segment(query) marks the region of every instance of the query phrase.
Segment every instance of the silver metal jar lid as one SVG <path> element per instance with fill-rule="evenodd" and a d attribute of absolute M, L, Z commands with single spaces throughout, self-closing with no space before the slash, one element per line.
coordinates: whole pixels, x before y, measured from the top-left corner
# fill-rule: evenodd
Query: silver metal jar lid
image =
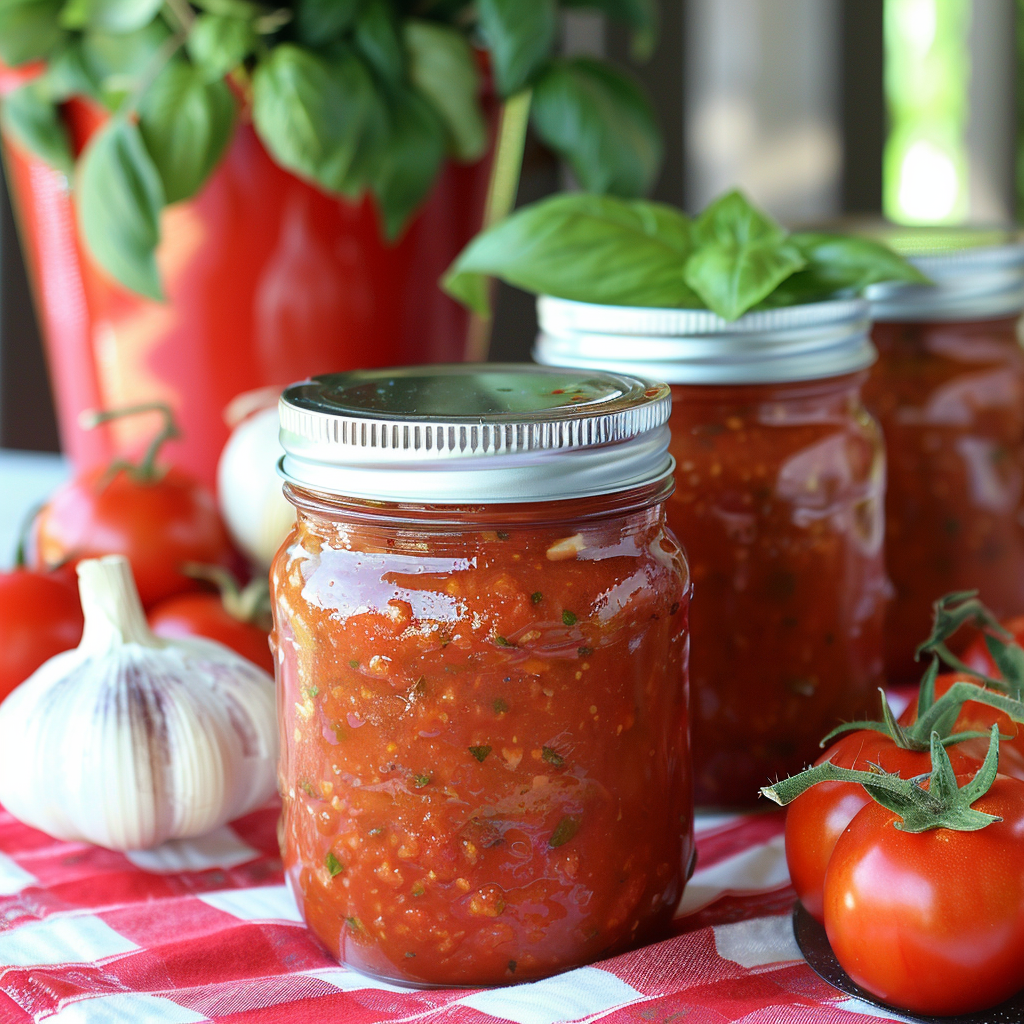
<path fill-rule="evenodd" d="M 880 233 L 881 239 L 905 256 L 932 281 L 934 285 L 880 284 L 868 289 L 873 319 L 883 321 L 926 321 L 988 319 L 1015 315 L 1024 311 L 1024 244 L 1018 231 L 996 228 L 887 228 Z"/>
<path fill-rule="evenodd" d="M 541 364 L 591 368 L 638 374 L 678 384 L 742 384 L 775 383 L 831 377 L 866 369 L 877 356 L 869 338 L 870 323 L 867 302 L 857 299 L 823 302 L 752 312 L 729 322 L 706 310 L 658 309 L 590 304 L 543 296 L 537 302 L 540 329 L 533 356 Z"/>
<path fill-rule="evenodd" d="M 456 504 L 468 502 L 516 503 L 615 493 L 654 482 L 671 473 L 673 462 L 668 453 L 671 396 L 668 386 L 630 375 L 510 364 L 464 364 L 348 372 L 322 376 L 288 387 L 280 399 L 281 443 L 285 451 L 280 470 L 286 481 L 326 494 L 381 501 Z"/>

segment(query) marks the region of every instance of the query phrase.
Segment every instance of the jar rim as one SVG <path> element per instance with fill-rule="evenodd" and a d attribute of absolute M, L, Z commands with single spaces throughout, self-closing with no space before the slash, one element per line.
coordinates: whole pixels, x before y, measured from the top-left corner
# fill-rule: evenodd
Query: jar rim
<path fill-rule="evenodd" d="M 707 310 L 606 306 L 542 296 L 537 301 L 540 330 L 533 354 L 538 363 L 646 374 L 673 384 L 740 384 L 777 383 L 835 377 L 866 369 L 878 358 L 869 336 L 869 304 L 860 298 L 840 299 L 750 312 L 730 322 Z"/>

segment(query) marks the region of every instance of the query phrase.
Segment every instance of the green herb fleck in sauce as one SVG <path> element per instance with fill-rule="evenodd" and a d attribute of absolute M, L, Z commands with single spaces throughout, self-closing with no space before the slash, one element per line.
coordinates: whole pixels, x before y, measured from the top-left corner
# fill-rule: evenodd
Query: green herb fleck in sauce
<path fill-rule="evenodd" d="M 548 844 L 550 848 L 556 848 L 566 844 L 576 836 L 580 827 L 580 819 L 572 816 L 565 816 L 560 820 L 550 838 Z"/>
<path fill-rule="evenodd" d="M 487 757 L 493 748 L 488 745 L 481 745 L 479 746 L 469 746 L 469 751 L 477 761 L 482 763 Z"/>
<path fill-rule="evenodd" d="M 542 753 L 543 759 L 556 767 L 560 767 L 564 765 L 565 761 L 564 757 L 556 752 L 553 748 L 546 746 L 542 746 Z"/>
<path fill-rule="evenodd" d="M 576 615 L 571 611 L 567 610 L 563 610 L 562 615 L 562 620 L 565 625 L 570 626 L 576 624 L 578 620 Z"/>
<path fill-rule="evenodd" d="M 332 878 L 336 876 L 344 871 L 344 867 L 334 854 L 329 850 L 325 857 L 324 863 Z"/>

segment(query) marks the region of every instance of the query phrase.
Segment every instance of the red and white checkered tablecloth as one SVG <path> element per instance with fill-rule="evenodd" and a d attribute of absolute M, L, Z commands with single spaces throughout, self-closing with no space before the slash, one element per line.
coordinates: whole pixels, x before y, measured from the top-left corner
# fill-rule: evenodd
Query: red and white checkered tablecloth
<path fill-rule="evenodd" d="M 173 842 L 155 851 L 122 855 L 85 845 L 58 842 L 17 822 L 0 808 L 0 1022 L 61 1024 L 182 1024 L 212 1020 L 232 1024 L 414 1022 L 457 1024 L 541 1024 L 602 1020 L 617 1024 L 755 1022 L 759 1024 L 853 1024 L 871 1019 L 899 1020 L 824 984 L 803 961 L 794 941 L 789 914 L 793 897 L 784 861 L 781 812 L 698 819 L 699 863 L 679 910 L 674 937 L 653 946 L 539 982 L 491 990 L 409 990 L 374 981 L 336 965 L 305 930 L 283 881 L 275 834 L 278 807 L 272 805 L 198 840 Z"/>

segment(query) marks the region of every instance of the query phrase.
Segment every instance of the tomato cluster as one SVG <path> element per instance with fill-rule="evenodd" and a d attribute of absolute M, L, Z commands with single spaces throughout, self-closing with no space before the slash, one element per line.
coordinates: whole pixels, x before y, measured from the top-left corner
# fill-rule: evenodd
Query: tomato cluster
<path fill-rule="evenodd" d="M 823 923 L 837 959 L 855 982 L 885 1003 L 916 1012 L 941 1015 L 973 1011 L 996 1005 L 1024 986 L 1024 733 L 1021 691 L 1024 682 L 1023 619 L 1002 628 L 968 595 L 956 595 L 937 605 L 937 630 L 921 649 L 933 657 L 918 699 L 896 721 L 885 703 L 883 722 L 851 724 L 808 771 L 762 791 L 788 806 L 785 830 L 786 854 L 793 886 L 806 910 Z M 944 644 L 950 632 L 971 619 L 988 630 L 970 646 L 960 661 Z M 954 813 L 944 807 L 958 786 L 977 797 Z M 907 793 L 929 812 L 905 811 Z M 940 662 L 956 670 L 939 675 Z"/>
<path fill-rule="evenodd" d="M 177 433 L 168 411 L 163 406 L 142 406 L 96 417 L 97 423 L 125 414 L 159 411 L 165 416 L 164 426 L 138 464 L 120 463 L 82 473 L 54 493 L 35 518 L 25 543 L 25 566 L 0 575 L 0 701 L 53 655 L 78 645 L 84 625 L 73 567 L 81 560 L 108 554 L 124 554 L 130 561 L 138 589 L 155 632 L 170 637 L 199 635 L 218 640 L 272 673 L 267 633 L 252 601 L 242 610 L 232 580 L 223 595 L 211 592 L 207 579 L 213 572 L 228 578 L 245 566 L 229 540 L 211 492 L 186 473 L 156 464 L 161 443 Z"/>

